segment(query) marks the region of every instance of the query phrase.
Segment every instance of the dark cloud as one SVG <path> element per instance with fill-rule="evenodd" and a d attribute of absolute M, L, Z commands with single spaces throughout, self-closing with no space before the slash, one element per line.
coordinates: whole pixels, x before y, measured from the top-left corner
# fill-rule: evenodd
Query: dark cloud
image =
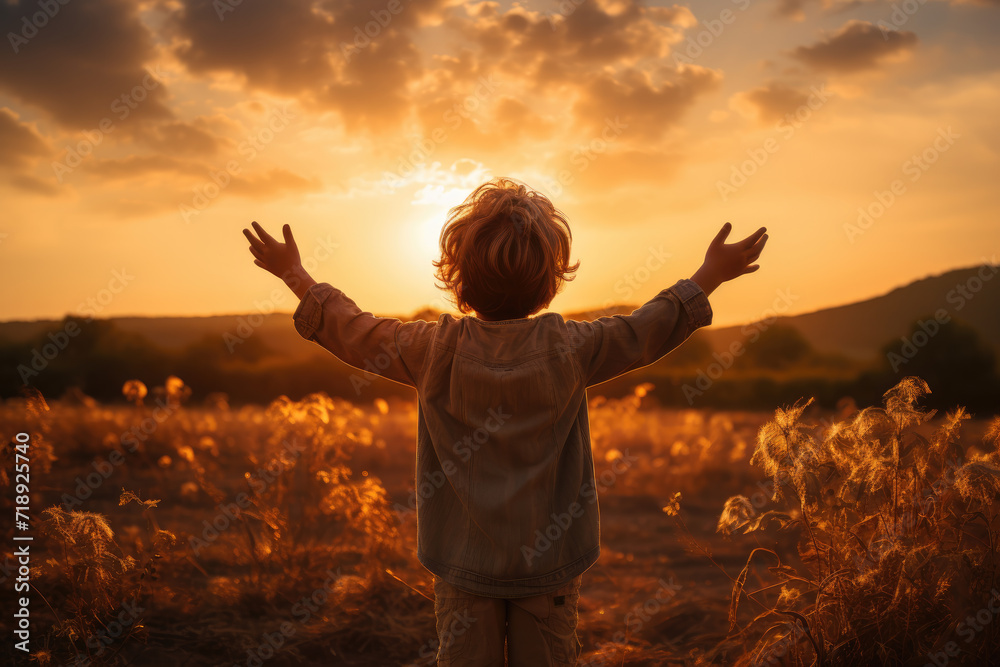
<path fill-rule="evenodd" d="M 832 35 L 810 46 L 802 46 L 795 49 L 792 55 L 815 70 L 827 72 L 847 73 L 872 69 L 878 66 L 883 60 L 904 55 L 915 49 L 918 40 L 914 33 L 906 31 L 885 30 L 866 21 L 850 20 Z"/>
<path fill-rule="evenodd" d="M 778 0 L 777 5 L 774 12 L 779 16 L 791 19 L 797 21 L 801 21 L 805 19 L 804 7 L 807 0 Z"/>
<path fill-rule="evenodd" d="M 639 70 L 629 69 L 616 76 L 605 74 L 599 75 L 586 84 L 573 108 L 580 125 L 590 132 L 603 134 L 607 125 L 617 119 L 628 126 L 621 133 L 642 141 L 661 138 L 665 132 L 677 123 L 682 115 L 694 102 L 699 95 L 717 88 L 722 76 L 713 70 L 689 65 L 681 70 L 673 80 L 654 85 L 647 74 Z"/>
<path fill-rule="evenodd" d="M 735 95 L 737 103 L 750 108 L 760 123 L 765 124 L 771 124 L 777 122 L 806 103 L 809 98 L 809 93 L 779 82 L 769 82 L 761 86 Z"/>
<path fill-rule="evenodd" d="M 683 7 L 648 7 L 638 0 L 589 0 L 571 5 L 562 13 L 545 14 L 515 5 L 503 11 L 495 1 L 469 5 L 443 0 L 401 0 L 396 13 L 388 12 L 389 0 L 289 0 L 280 3 L 245 0 L 224 13 L 213 0 L 179 0 L 168 14 L 167 28 L 179 58 L 193 74 L 232 74 L 249 88 L 297 98 L 306 108 L 337 111 L 346 131 L 380 133 L 398 129 L 414 114 L 424 119 L 428 131 L 441 124 L 442 111 L 471 93 L 483 75 L 502 77 L 510 90 L 524 90 L 545 99 L 571 99 L 594 85 L 603 67 L 635 69 L 639 60 L 658 60 L 667 55 L 684 27 L 695 24 L 690 11 Z M 672 117 L 672 104 L 683 103 L 684 83 L 675 89 L 672 84 L 657 85 L 651 92 L 668 113 L 655 116 L 660 121 Z M 433 25 L 450 55 L 422 53 L 413 40 L 428 25 Z M 641 103 L 646 91 L 629 84 L 615 91 Z M 516 111 L 509 101 L 496 114 L 500 123 Z M 460 132 L 476 134 L 474 125 L 469 123 Z M 520 118 L 518 125 L 528 129 L 528 119 Z M 576 108 L 582 111 L 595 105 L 580 104 Z"/>
<path fill-rule="evenodd" d="M 193 122 L 173 121 L 142 129 L 135 137 L 152 148 L 173 155 L 214 155 L 222 148 L 235 146 L 233 141 L 219 136 L 209 129 L 204 122 L 199 119 Z"/>
<path fill-rule="evenodd" d="M 572 11 L 562 14 L 545 15 L 515 6 L 501 13 L 493 2 L 469 16 L 464 6 L 451 8 L 446 15 L 445 24 L 479 60 L 492 62 L 496 70 L 527 78 L 539 92 L 552 84 L 572 84 L 580 80 L 581 75 L 592 75 L 597 67 L 633 64 L 643 58 L 657 59 L 667 55 L 673 43 L 679 39 L 682 27 L 693 25 L 695 21 L 689 10 L 682 7 L 648 7 L 635 0 L 624 0 L 613 8 L 600 0 L 588 0 L 571 6 Z"/>
<path fill-rule="evenodd" d="M 486 71 L 498 78 L 503 97 L 518 95 L 527 107 L 536 99 L 563 103 L 569 107 L 574 117 L 571 123 L 586 132 L 602 132 L 606 122 L 616 116 L 635 120 L 625 142 L 660 136 L 693 101 L 699 93 L 713 87 L 719 75 L 703 68 L 690 68 L 680 71 L 661 67 L 664 58 L 681 38 L 683 28 L 694 25 L 695 19 L 685 7 L 648 7 L 634 0 L 613 3 L 603 0 L 589 0 L 569 6 L 567 12 L 545 15 L 516 5 L 503 12 L 496 3 L 484 3 L 471 8 L 457 6 L 447 10 L 444 24 L 459 41 L 455 57 L 438 59 L 433 74 L 436 83 L 423 92 L 420 108 L 435 108 L 435 113 L 420 115 L 439 118 L 439 111 L 469 92 Z M 496 112 L 498 122 L 516 110 L 510 102 L 501 102 Z"/>
<path fill-rule="evenodd" d="M 51 153 L 51 148 L 46 140 L 31 126 L 20 122 L 18 114 L 5 107 L 0 109 L 0 168 L 22 168 L 27 166 L 37 158 Z"/>
<path fill-rule="evenodd" d="M 328 53 L 335 48 L 330 19 L 313 12 L 312 0 L 285 0 L 281 2 L 256 2 L 248 0 L 234 6 L 225 5 L 233 11 L 218 12 L 219 3 L 209 0 L 183 0 L 171 15 L 168 26 L 178 40 L 177 53 L 188 69 L 193 73 L 231 72 L 244 78 L 251 87 L 292 94 L 320 85 L 334 74 Z"/>
<path fill-rule="evenodd" d="M 54 183 L 38 178 L 32 173 L 36 164 L 43 158 L 52 154 L 52 149 L 48 142 L 30 125 L 20 122 L 19 116 L 8 108 L 0 108 L 0 169 L 3 173 L 3 181 L 8 185 L 18 189 L 41 195 L 55 195 L 59 190 Z"/>
<path fill-rule="evenodd" d="M 93 129 L 104 118 L 120 119 L 111 105 L 138 90 L 143 99 L 127 110 L 132 118 L 154 119 L 171 117 L 162 83 L 150 75 L 146 66 L 153 56 L 153 44 L 150 34 L 137 17 L 138 4 L 129 0 L 90 0 L 55 3 L 52 17 L 42 11 L 38 1 L 0 2 L 0 32 L 10 44 L 0 50 L 0 88 L 22 102 L 46 111 L 63 126 L 74 129 Z"/>
<path fill-rule="evenodd" d="M 398 0 L 391 14 L 388 0 L 370 0 L 331 2 L 308 0 L 289 0 L 281 2 L 243 2 L 220 15 L 217 2 L 210 0 L 182 0 L 167 22 L 180 59 L 193 74 L 230 73 L 245 81 L 246 87 L 298 98 L 305 106 L 338 111 L 347 130 L 384 130 L 386 125 L 399 123 L 410 110 L 407 87 L 423 73 L 420 55 L 409 36 L 424 17 L 437 11 L 443 0 Z"/>

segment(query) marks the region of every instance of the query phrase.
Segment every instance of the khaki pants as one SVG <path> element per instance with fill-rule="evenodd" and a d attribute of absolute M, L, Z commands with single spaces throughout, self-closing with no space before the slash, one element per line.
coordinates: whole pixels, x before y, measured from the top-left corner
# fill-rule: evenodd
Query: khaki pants
<path fill-rule="evenodd" d="M 437 657 L 437 667 L 571 667 L 576 665 L 582 647 L 576 633 L 578 621 L 578 603 L 582 578 L 581 574 L 558 590 L 544 595 L 506 599 L 478 596 L 459 590 L 434 575 L 435 611 L 439 646 Z"/>

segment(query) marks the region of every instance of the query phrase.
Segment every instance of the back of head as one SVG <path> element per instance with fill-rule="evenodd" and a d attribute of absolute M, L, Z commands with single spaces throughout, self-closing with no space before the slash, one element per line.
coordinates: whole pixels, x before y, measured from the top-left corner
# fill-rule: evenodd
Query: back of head
<path fill-rule="evenodd" d="M 546 307 L 578 268 L 579 262 L 569 265 L 572 235 L 566 218 L 546 197 L 509 178 L 499 177 L 477 187 L 463 203 L 451 209 L 440 239 L 441 258 L 434 262 L 437 277 L 454 296 L 459 310 L 464 313 L 474 311 L 491 320 L 515 319 L 529 316 Z"/>

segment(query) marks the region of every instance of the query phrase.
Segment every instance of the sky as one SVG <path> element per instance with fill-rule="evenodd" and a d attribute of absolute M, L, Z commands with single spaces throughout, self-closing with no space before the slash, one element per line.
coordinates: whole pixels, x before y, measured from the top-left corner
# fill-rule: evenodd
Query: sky
<path fill-rule="evenodd" d="M 276 234 L 289 223 L 311 275 L 340 288 L 368 312 L 401 315 L 426 307 L 451 309 L 433 277 L 438 237 L 449 209 L 492 176 L 512 176 L 548 196 L 569 219 L 579 272 L 549 308 L 567 313 L 617 303 L 640 304 L 696 270 L 712 237 L 727 220 L 738 238 L 766 225 L 770 238 L 759 271 L 722 286 L 711 297 L 716 325 L 736 324 L 858 301 L 952 268 L 995 262 L 1000 243 L 996 184 L 1000 168 L 1000 9 L 999 1 L 713 0 L 683 5 L 630 0 L 569 0 L 519 3 L 451 0 L 270 0 L 37 0 L 0 3 L 0 283 L 0 320 L 58 318 L 67 315 L 205 315 L 295 309 L 295 297 L 276 279 L 254 265 L 241 230 L 254 219 Z"/>

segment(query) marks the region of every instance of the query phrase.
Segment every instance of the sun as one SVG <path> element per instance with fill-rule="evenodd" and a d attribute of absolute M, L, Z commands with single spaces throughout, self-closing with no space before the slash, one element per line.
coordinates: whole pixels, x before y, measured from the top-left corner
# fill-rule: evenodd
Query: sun
<path fill-rule="evenodd" d="M 422 215 L 415 224 L 414 235 L 414 246 L 413 250 L 419 254 L 421 258 L 435 259 L 440 255 L 439 242 L 440 237 L 446 218 L 446 209 L 428 214 L 426 211 L 421 211 Z"/>

